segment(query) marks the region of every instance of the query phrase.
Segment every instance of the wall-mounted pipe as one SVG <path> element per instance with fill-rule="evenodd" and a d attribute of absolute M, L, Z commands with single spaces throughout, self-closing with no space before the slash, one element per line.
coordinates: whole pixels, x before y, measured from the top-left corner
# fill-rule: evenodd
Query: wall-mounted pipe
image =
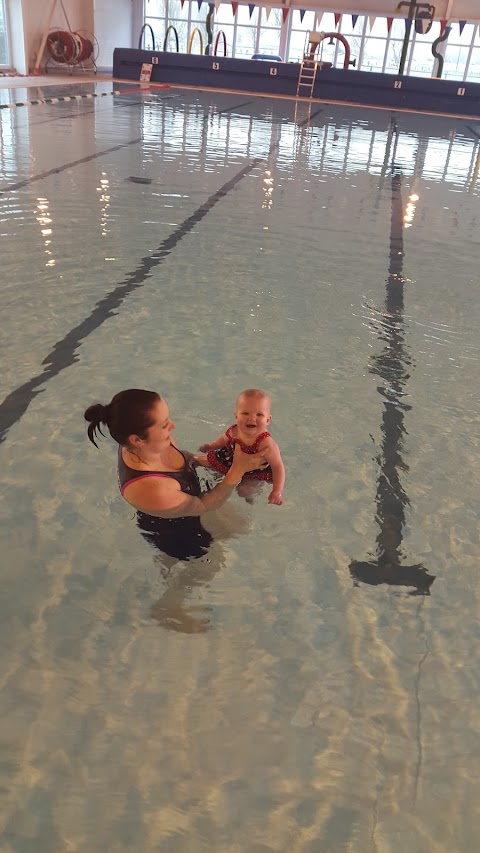
<path fill-rule="evenodd" d="M 438 66 L 434 77 L 440 78 L 442 74 L 443 70 L 444 61 L 444 57 L 437 49 L 438 45 L 443 42 L 447 39 L 451 31 L 451 26 L 447 26 L 443 34 L 436 39 L 432 44 L 431 49 L 432 54 L 438 61 Z"/>
<path fill-rule="evenodd" d="M 207 44 L 205 48 L 205 55 L 209 55 L 213 39 L 213 33 L 212 29 L 215 10 L 214 4 L 210 4 L 206 19 Z"/>

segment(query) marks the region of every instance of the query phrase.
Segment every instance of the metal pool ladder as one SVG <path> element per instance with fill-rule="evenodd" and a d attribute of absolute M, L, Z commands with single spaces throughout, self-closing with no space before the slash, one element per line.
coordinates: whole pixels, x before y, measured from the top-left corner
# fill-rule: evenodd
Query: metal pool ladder
<path fill-rule="evenodd" d="M 315 83 L 318 63 L 314 59 L 310 59 L 307 55 L 304 55 L 300 68 L 297 89 L 297 97 L 301 96 L 311 98 L 312 96 Z"/>

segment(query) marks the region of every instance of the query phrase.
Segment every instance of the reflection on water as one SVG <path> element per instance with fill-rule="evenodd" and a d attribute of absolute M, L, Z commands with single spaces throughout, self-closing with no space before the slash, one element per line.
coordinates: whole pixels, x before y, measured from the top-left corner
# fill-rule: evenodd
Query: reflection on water
<path fill-rule="evenodd" d="M 341 853 L 470 853 L 478 848 L 478 597 L 478 326 L 478 139 L 471 123 L 328 105 L 312 109 L 308 127 L 295 125 L 293 101 L 175 90 L 169 94 L 98 101 L 92 116 L 56 105 L 0 117 L 3 341 L 8 358 L 2 363 L 0 517 L 2 531 L 0 853 Z M 202 522 L 214 539 L 199 560 L 169 560 L 146 544 L 115 488 L 115 451 L 106 440 L 98 452 L 85 439 L 83 410 L 94 394 L 104 400 L 122 387 L 157 387 L 179 415 L 179 443 L 190 450 L 220 430 L 238 390 L 259 385 L 273 394 L 275 430 L 288 471 L 283 507 L 268 507 L 265 495 L 251 506 L 237 495 Z M 56 266 L 45 266 L 45 238 L 38 231 L 38 198 L 48 198 Z M 100 188 L 108 183 L 108 229 Z M 358 316 L 367 299 L 368 323 Z"/>
<path fill-rule="evenodd" d="M 150 612 L 151 616 L 163 628 L 187 634 L 202 633 L 206 632 L 210 626 L 210 620 L 209 615 L 213 609 L 208 604 L 202 605 L 190 605 L 184 601 L 193 588 L 206 586 L 215 576 L 222 565 L 212 565 L 212 557 L 193 561 L 192 565 L 174 571 L 172 567 L 167 568 L 163 565 L 159 573 L 166 584 L 166 588 L 161 598 L 152 605 Z"/>
<path fill-rule="evenodd" d="M 249 520 L 238 512 L 234 506 L 227 504 L 215 512 L 202 518 L 203 537 L 202 542 L 207 544 L 202 555 L 181 560 L 164 553 L 158 554 L 155 560 L 166 588 L 163 594 L 151 607 L 150 614 L 163 628 L 188 634 L 204 633 L 212 627 L 210 615 L 212 608 L 207 604 L 191 604 L 188 600 L 194 592 L 206 587 L 226 565 L 226 557 L 223 542 L 246 533 L 249 528 Z M 158 536 L 158 544 L 151 540 L 151 545 L 162 551 L 162 539 Z M 204 525 L 210 529 L 205 530 Z"/>
<path fill-rule="evenodd" d="M 389 273 L 386 285 L 385 307 L 378 320 L 379 338 L 385 347 L 380 353 L 372 357 L 369 371 L 383 379 L 377 389 L 383 400 L 383 409 L 381 426 L 382 438 L 381 450 L 376 459 L 380 469 L 377 484 L 377 521 L 379 526 L 376 559 L 371 561 L 351 561 L 350 572 L 354 580 L 373 585 L 386 584 L 414 588 L 410 594 L 429 595 L 431 586 L 435 578 L 421 565 L 406 565 L 401 563 L 403 530 L 405 523 L 405 510 L 409 500 L 400 478 L 400 472 L 408 473 L 408 466 L 402 458 L 403 438 L 406 433 L 403 416 L 412 408 L 405 400 L 412 361 L 405 339 L 403 314 L 404 310 L 403 243 L 404 212 L 402 198 L 402 175 L 396 172 L 392 176 L 392 190 Z"/>

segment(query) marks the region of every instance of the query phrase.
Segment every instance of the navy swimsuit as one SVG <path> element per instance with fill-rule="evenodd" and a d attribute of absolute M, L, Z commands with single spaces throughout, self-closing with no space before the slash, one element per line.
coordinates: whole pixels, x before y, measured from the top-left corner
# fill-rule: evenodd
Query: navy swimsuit
<path fill-rule="evenodd" d="M 213 539 L 212 535 L 203 527 L 199 517 L 188 516 L 172 519 L 159 518 L 137 510 L 137 523 L 144 537 L 152 546 L 177 559 L 184 560 L 205 556 Z M 118 456 L 118 477 L 120 490 L 123 495 L 126 488 L 132 481 L 152 477 L 167 477 L 176 480 L 180 485 L 181 491 L 189 495 L 197 497 L 202 493 L 200 482 L 194 466 L 188 462 L 184 454 L 179 449 L 175 448 L 182 457 L 185 465 L 179 471 L 165 472 L 143 471 L 128 467 L 122 457 L 121 447 Z"/>

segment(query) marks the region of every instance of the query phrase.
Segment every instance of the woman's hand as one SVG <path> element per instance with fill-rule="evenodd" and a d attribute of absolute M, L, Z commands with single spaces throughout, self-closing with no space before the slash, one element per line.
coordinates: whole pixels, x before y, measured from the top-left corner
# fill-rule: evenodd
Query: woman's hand
<path fill-rule="evenodd" d="M 261 452 L 254 454 L 246 454 L 237 443 L 234 452 L 233 463 L 225 479 L 229 481 L 234 479 L 238 484 L 241 480 L 243 475 L 253 470 L 265 468 L 269 466 L 265 459 L 264 454 Z"/>
<path fill-rule="evenodd" d="M 210 444 L 206 443 L 199 446 L 198 450 L 203 453 L 207 453 L 210 449 Z"/>

